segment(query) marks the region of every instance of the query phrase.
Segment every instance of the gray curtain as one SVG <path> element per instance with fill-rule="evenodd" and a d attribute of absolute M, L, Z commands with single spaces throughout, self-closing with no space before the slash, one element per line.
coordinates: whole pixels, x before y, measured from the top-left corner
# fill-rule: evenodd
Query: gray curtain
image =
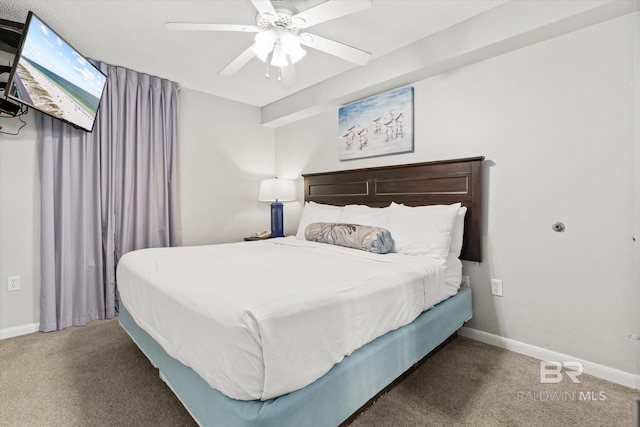
<path fill-rule="evenodd" d="M 96 64 L 107 77 L 107 85 L 92 133 L 82 131 L 48 116 L 42 116 L 43 142 L 41 186 L 41 270 L 40 331 L 58 330 L 73 325 L 84 325 L 92 320 L 113 318 L 117 313 L 117 293 L 115 275 L 118 259 L 126 252 L 142 248 L 181 245 L 178 175 L 178 113 L 180 101 L 180 86 L 175 83 L 124 68 L 98 62 Z"/>

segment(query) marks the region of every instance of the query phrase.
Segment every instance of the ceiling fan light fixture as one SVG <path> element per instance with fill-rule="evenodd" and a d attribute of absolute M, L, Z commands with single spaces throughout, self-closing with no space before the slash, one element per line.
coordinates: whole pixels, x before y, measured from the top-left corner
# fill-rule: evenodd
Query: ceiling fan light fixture
<path fill-rule="evenodd" d="M 305 55 L 306 55 L 307 51 L 299 46 L 296 48 L 292 49 L 288 51 L 288 54 L 292 64 L 294 64 L 301 60 Z"/>
<path fill-rule="evenodd" d="M 300 42 L 297 36 L 288 31 L 284 31 L 279 33 L 279 38 L 283 45 L 285 50 L 288 50 L 300 46 Z"/>
<path fill-rule="evenodd" d="M 284 50 L 281 42 L 277 42 L 274 47 L 271 62 L 271 66 L 284 67 L 288 65 L 287 55 Z"/>
<path fill-rule="evenodd" d="M 306 51 L 301 48 L 299 37 L 288 31 L 280 34 L 280 42 L 281 42 L 283 51 L 288 55 L 290 60 L 293 65 L 300 60 L 306 55 Z"/>
<path fill-rule="evenodd" d="M 257 44 L 254 44 L 251 48 L 253 52 L 261 61 L 266 62 L 268 56 L 271 51 L 271 48 L 264 48 L 264 47 Z"/>
<path fill-rule="evenodd" d="M 266 62 L 268 54 L 273 50 L 274 44 L 276 41 L 276 39 L 271 31 L 265 31 L 263 32 L 259 32 L 256 36 L 254 45 L 252 46 L 252 50 L 254 53 L 261 61 Z"/>

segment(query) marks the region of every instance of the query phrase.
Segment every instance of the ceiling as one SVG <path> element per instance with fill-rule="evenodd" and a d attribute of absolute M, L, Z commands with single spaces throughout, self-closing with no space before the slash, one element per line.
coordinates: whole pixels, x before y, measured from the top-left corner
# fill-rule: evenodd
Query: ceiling
<path fill-rule="evenodd" d="M 256 11 L 250 0 L 171 1 L 123 0 L 0 0 L 0 18 L 24 23 L 30 10 L 85 56 L 179 82 L 182 86 L 218 96 L 261 107 L 271 104 L 297 92 L 339 75 L 357 66 L 327 54 L 309 48 L 307 55 L 296 65 L 297 83 L 287 89 L 276 78 L 265 79 L 265 65 L 256 58 L 231 77 L 221 77 L 216 74 L 252 43 L 256 34 L 224 32 L 178 32 L 165 29 L 165 22 L 196 22 L 242 24 L 255 24 Z M 373 6 L 369 9 L 310 27 L 306 31 L 368 51 L 375 59 L 503 4 L 507 0 L 373 0 Z M 289 0 L 301 12 L 318 4 L 323 0 Z"/>

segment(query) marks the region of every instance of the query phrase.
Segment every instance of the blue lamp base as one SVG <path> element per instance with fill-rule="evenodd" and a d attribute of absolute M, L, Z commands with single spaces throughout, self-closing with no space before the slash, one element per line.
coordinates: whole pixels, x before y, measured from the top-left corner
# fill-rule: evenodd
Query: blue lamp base
<path fill-rule="evenodd" d="M 283 203 L 275 201 L 271 205 L 271 237 L 284 237 L 283 222 Z"/>

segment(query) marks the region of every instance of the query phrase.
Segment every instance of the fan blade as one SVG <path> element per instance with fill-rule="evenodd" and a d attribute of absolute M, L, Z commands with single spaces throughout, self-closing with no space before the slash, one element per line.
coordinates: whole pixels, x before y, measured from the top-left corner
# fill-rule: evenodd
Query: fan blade
<path fill-rule="evenodd" d="M 330 54 L 354 63 L 358 65 L 365 65 L 371 58 L 371 53 L 328 39 L 307 33 L 299 34 L 301 44 Z"/>
<path fill-rule="evenodd" d="M 369 8 L 372 4 L 371 0 L 351 0 L 347 1 L 329 0 L 308 9 L 293 16 L 292 19 L 295 25 L 301 28 L 306 28 L 313 25 L 363 10 Z"/>
<path fill-rule="evenodd" d="M 268 18 L 272 17 L 274 21 L 277 17 L 277 14 L 270 0 L 251 0 L 251 1 L 261 16 L 264 16 Z"/>
<path fill-rule="evenodd" d="M 251 60 L 255 55 L 252 49 L 253 45 L 244 51 L 230 63 L 224 68 L 218 72 L 218 75 L 223 76 L 229 76 L 233 74 L 239 70 Z"/>
<path fill-rule="evenodd" d="M 168 22 L 164 24 L 168 30 L 187 31 L 226 31 L 249 32 L 259 32 L 260 30 L 256 26 L 252 25 L 218 24 L 208 23 L 190 23 Z"/>
<path fill-rule="evenodd" d="M 288 88 L 293 86 L 296 82 L 297 78 L 296 72 L 295 65 L 292 64 L 287 66 L 280 68 L 283 86 Z"/>

